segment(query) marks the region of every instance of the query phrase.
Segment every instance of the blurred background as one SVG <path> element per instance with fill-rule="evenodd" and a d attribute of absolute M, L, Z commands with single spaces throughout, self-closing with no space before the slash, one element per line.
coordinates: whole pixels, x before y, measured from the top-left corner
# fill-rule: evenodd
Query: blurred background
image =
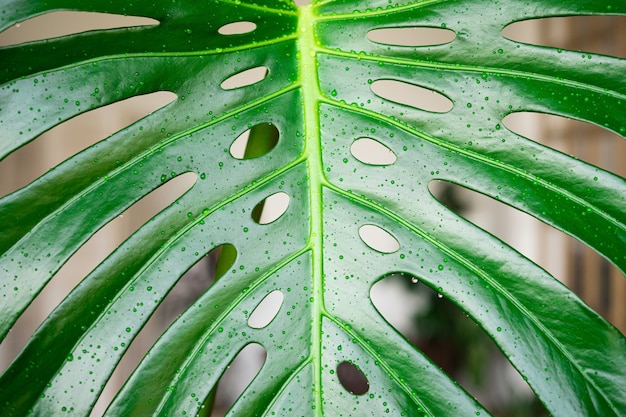
<path fill-rule="evenodd" d="M 526 384 L 493 344 L 473 322 L 449 302 L 425 286 L 405 276 L 391 276 L 377 283 L 372 291 L 373 303 L 391 324 L 422 350 L 497 416 L 546 416 L 546 412 Z M 441 182 L 430 185 L 432 193 L 450 209 L 498 237 L 534 261 L 571 288 L 592 307 L 624 333 L 626 329 L 626 281 L 617 269 L 585 245 L 510 207 L 459 186 Z M 175 94 L 161 92 L 138 97 L 88 112 L 58 126 L 0 162 L 0 197 L 22 187 L 72 155 L 147 115 L 175 99 Z M 43 320 L 69 291 L 116 247 L 152 216 L 174 201 L 194 183 L 193 175 L 181 175 L 142 199 L 100 231 L 73 256 L 24 314 L 0 346 L 0 371 L 4 370 Z M 506 118 L 505 126 L 517 133 L 626 178 L 626 141 L 600 127 L 555 116 L 525 113 Z M 576 50 L 626 57 L 626 18 L 614 16 L 597 17 L 565 17 L 522 22 L 509 26 L 502 34 L 513 40 Z M 219 251 L 213 251 L 183 277 L 136 339 L 108 384 L 92 415 L 100 415 L 119 387 L 163 330 L 212 283 Z M 157 22 L 148 18 L 67 12 L 56 12 L 20 23 L 0 34 L 0 46 L 95 29 L 151 24 Z M 237 357 L 220 382 L 213 416 L 222 416 L 262 366 L 264 351 L 259 345 L 249 345 Z M 436 44 L 450 41 L 450 33 L 442 30 L 403 31 L 407 44 Z M 361 379 L 347 368 L 339 377 L 348 389 L 358 392 Z M 372 40 L 384 42 L 387 35 L 394 43 L 404 42 L 397 33 L 382 33 Z M 239 144 L 232 152 L 244 152 L 245 136 Z M 401 86 L 395 94 L 404 94 Z"/>

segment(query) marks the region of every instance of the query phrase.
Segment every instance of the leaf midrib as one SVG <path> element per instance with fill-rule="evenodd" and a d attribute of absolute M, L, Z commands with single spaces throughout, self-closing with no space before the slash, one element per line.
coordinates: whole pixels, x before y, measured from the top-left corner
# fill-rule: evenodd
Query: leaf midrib
<path fill-rule="evenodd" d="M 305 143 L 303 157 L 306 158 L 309 182 L 310 226 L 309 244 L 312 248 L 312 302 L 311 349 L 310 353 L 313 363 L 313 388 L 316 414 L 321 417 L 323 412 L 322 392 L 323 388 L 322 383 L 322 316 L 325 309 L 324 305 L 323 270 L 323 237 L 324 233 L 322 211 L 323 207 L 322 196 L 322 185 L 325 180 L 323 169 L 322 154 L 320 136 L 319 101 L 322 96 L 319 86 L 319 76 L 317 68 L 317 59 L 318 47 L 314 31 L 314 18 L 312 4 L 299 8 L 299 17 L 297 31 L 298 40 L 297 45 L 298 54 L 299 78 L 302 88 L 304 121 L 304 137 Z"/>

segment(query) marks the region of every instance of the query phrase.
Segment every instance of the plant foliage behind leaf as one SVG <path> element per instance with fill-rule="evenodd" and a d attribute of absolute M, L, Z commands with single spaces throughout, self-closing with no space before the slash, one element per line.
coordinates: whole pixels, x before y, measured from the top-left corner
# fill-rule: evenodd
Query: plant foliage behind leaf
<path fill-rule="evenodd" d="M 543 146 L 500 127 L 505 115 L 523 111 L 545 112 L 594 123 L 625 137 L 626 88 L 624 59 L 516 43 L 501 36 L 501 29 L 515 21 L 561 15 L 626 14 L 624 1 L 473 0 L 425 1 L 320 1 L 299 9 L 287 1 L 150 1 L 4 0 L 0 5 L 0 28 L 55 10 L 77 10 L 151 17 L 159 25 L 96 31 L 0 48 L 0 159 L 52 127 L 79 114 L 129 97 L 159 91 L 175 92 L 176 101 L 76 155 L 0 202 L 1 334 L 3 338 L 30 302 L 81 245 L 133 203 L 178 175 L 190 172 L 198 177 L 190 190 L 144 225 L 86 277 L 52 313 L 0 379 L 0 409 L 3 416 L 88 414 L 125 350 L 180 276 L 214 248 L 228 244 L 220 263 L 223 275 L 164 333 L 107 410 L 107 415 L 196 415 L 231 360 L 247 343 L 260 343 L 269 353 L 264 367 L 231 409 L 231 415 L 485 415 L 489 412 L 394 330 L 371 304 L 370 286 L 393 272 L 414 276 L 468 314 L 496 343 L 554 416 L 626 414 L 626 348 L 624 336 L 551 276 L 500 241 L 445 208 L 429 193 L 428 184 L 435 179 L 459 184 L 517 208 L 585 242 L 623 271 L 626 267 L 626 184 L 623 178 Z M 432 112 L 379 97 L 369 87 L 378 80 L 400 81 L 441 93 L 454 104 L 448 112 Z M 455 32 L 455 40 L 436 46 L 393 46 L 370 41 L 366 35 L 373 29 L 410 26 L 444 28 Z M 350 153 L 351 143 L 360 138 L 374 139 L 396 155 L 395 163 L 387 165 L 363 164 Z M 283 292 L 282 308 L 268 326 L 256 330 L 246 320 L 269 292 Z M 278 191 L 291 197 L 287 211 L 275 221 L 262 225 L 254 208 Z M 336 370 L 341 362 L 353 363 L 370 384 L 364 396 L 350 393 L 340 383 Z M 400 247 L 394 251 L 372 248 L 358 234 L 363 225 L 375 225 L 390 234 Z M 221 83 L 241 71 L 266 66 L 266 77 L 254 85 L 224 90 Z M 247 156 L 235 159 L 229 148 L 240 134 L 253 128 Z M 252 32 L 230 35 L 219 33 L 224 25 L 242 21 L 256 24 Z M 278 142 L 267 130 L 268 123 L 279 131 Z"/>

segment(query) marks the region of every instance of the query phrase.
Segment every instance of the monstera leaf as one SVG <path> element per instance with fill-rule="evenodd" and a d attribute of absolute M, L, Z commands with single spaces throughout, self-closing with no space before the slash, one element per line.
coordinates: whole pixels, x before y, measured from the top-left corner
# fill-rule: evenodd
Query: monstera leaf
<path fill-rule="evenodd" d="M 551 276 L 505 244 L 445 208 L 428 190 L 433 179 L 455 183 L 497 199 L 581 240 L 624 271 L 626 267 L 626 186 L 625 179 L 543 146 L 501 127 L 505 115 L 523 111 L 548 113 L 591 122 L 625 137 L 625 60 L 512 42 L 500 33 L 511 22 L 549 16 L 626 13 L 623 0 L 565 1 L 533 0 L 363 1 L 321 0 L 303 8 L 280 0 L 145 1 L 3 0 L 0 17 L 2 28 L 50 11 L 71 10 L 151 17 L 159 24 L 121 29 L 101 30 L 0 48 L 0 151 L 3 158 L 56 125 L 86 111 L 141 94 L 167 90 L 178 96 L 172 103 L 67 160 L 28 185 L 0 200 L 2 337 L 53 275 L 93 234 L 142 197 L 179 174 L 194 173 L 196 182 L 181 198 L 148 221 L 87 276 L 50 315 L 0 379 L 0 415 L 88 415 L 125 350 L 178 279 L 210 251 L 221 246 L 221 277 L 169 327 L 131 376 L 107 410 L 107 416 L 192 415 L 198 413 L 232 359 L 246 345 L 257 342 L 267 350 L 266 363 L 230 411 L 231 415 L 354 415 L 486 416 L 490 413 L 389 325 L 369 300 L 371 285 L 392 273 L 403 273 L 436 290 L 474 320 L 495 342 L 553 416 L 618 416 L 626 414 L 626 345 L 624 336 Z M 451 42 L 432 46 L 389 45 L 369 39 L 372 29 L 404 27 L 445 28 L 455 35 Z M 424 87 L 449 103 L 449 109 L 435 111 L 399 103 L 373 92 L 372 85 L 383 79 Z M 283 292 L 282 306 L 269 324 L 258 329 L 247 320 L 268 293 Z M 336 373 L 342 362 L 352 363 L 369 382 L 366 395 L 346 391 Z M 372 163 L 354 156 L 351 144 L 365 137 L 392 157 L 388 163 Z M 258 214 L 267 198 L 281 192 L 290 198 L 286 211 L 275 221 L 261 221 Z M 223 83 L 235 75 L 260 66 L 266 76 L 255 84 L 234 88 Z M 382 248 L 362 237 L 364 228 L 375 228 L 398 247 Z M 232 142 L 251 128 L 247 155 L 233 157 Z M 234 22 L 247 22 L 245 33 L 227 34 L 223 29 Z"/>

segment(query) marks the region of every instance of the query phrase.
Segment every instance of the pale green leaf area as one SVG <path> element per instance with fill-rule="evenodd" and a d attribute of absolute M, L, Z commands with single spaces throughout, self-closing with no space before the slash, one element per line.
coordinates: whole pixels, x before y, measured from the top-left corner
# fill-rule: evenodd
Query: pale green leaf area
<path fill-rule="evenodd" d="M 393 273 L 402 273 L 441 294 L 472 319 L 493 340 L 553 416 L 626 416 L 626 339 L 556 279 L 505 244 L 444 207 L 429 191 L 429 182 L 440 179 L 474 190 L 514 207 L 586 243 L 624 272 L 626 268 L 626 182 L 623 178 L 519 136 L 501 126 L 504 116 L 525 111 L 548 113 L 593 123 L 626 138 L 626 60 L 515 42 L 500 34 L 512 22 L 549 16 L 626 14 L 623 0 L 529 0 L 318 1 L 303 7 L 276 0 L 147 1 L 1 0 L 0 29 L 52 11 L 67 10 L 147 17 L 158 23 L 88 32 L 0 47 L 0 158 L 6 157 L 51 128 L 82 113 L 134 96 L 160 91 L 176 93 L 176 100 L 63 162 L 28 185 L 0 199 L 0 334 L 4 338 L 21 314 L 58 270 L 92 235 L 148 193 L 183 173 L 192 173 L 196 181 L 182 197 L 150 219 L 89 274 L 52 312 L 0 379 L 0 416 L 87 416 L 126 349 L 177 280 L 211 250 L 224 247 L 217 270 L 223 275 L 169 327 L 143 360 L 106 411 L 109 416 L 192 416 L 207 406 L 220 376 L 242 348 L 256 342 L 268 352 L 264 366 L 228 413 L 233 416 L 487 416 L 490 412 L 387 323 L 369 299 L 372 285 Z M 455 36 L 435 45 L 388 45 L 367 37 L 373 29 L 406 27 L 444 28 Z M 449 106 L 441 110 L 399 103 L 372 91 L 379 80 L 402 82 L 430 90 Z M 255 328 L 247 320 L 266 295 L 278 290 L 284 297 L 280 308 L 267 327 Z M 353 364 L 369 382 L 367 394 L 349 393 L 337 377 L 337 366 L 344 361 Z M 392 153 L 391 162 L 365 163 L 351 152 L 352 143 L 364 137 L 379 143 L 379 153 Z M 279 192 L 290 197 L 286 211 L 273 222 L 260 221 L 261 202 Z M 398 246 L 388 250 L 366 242 L 359 232 L 368 225 L 384 230 Z M 229 77 L 259 67 L 259 81 L 247 86 L 229 87 Z M 248 129 L 252 129 L 244 156 L 234 157 L 230 145 Z M 247 22 L 237 33 L 223 33 L 227 24 Z"/>

